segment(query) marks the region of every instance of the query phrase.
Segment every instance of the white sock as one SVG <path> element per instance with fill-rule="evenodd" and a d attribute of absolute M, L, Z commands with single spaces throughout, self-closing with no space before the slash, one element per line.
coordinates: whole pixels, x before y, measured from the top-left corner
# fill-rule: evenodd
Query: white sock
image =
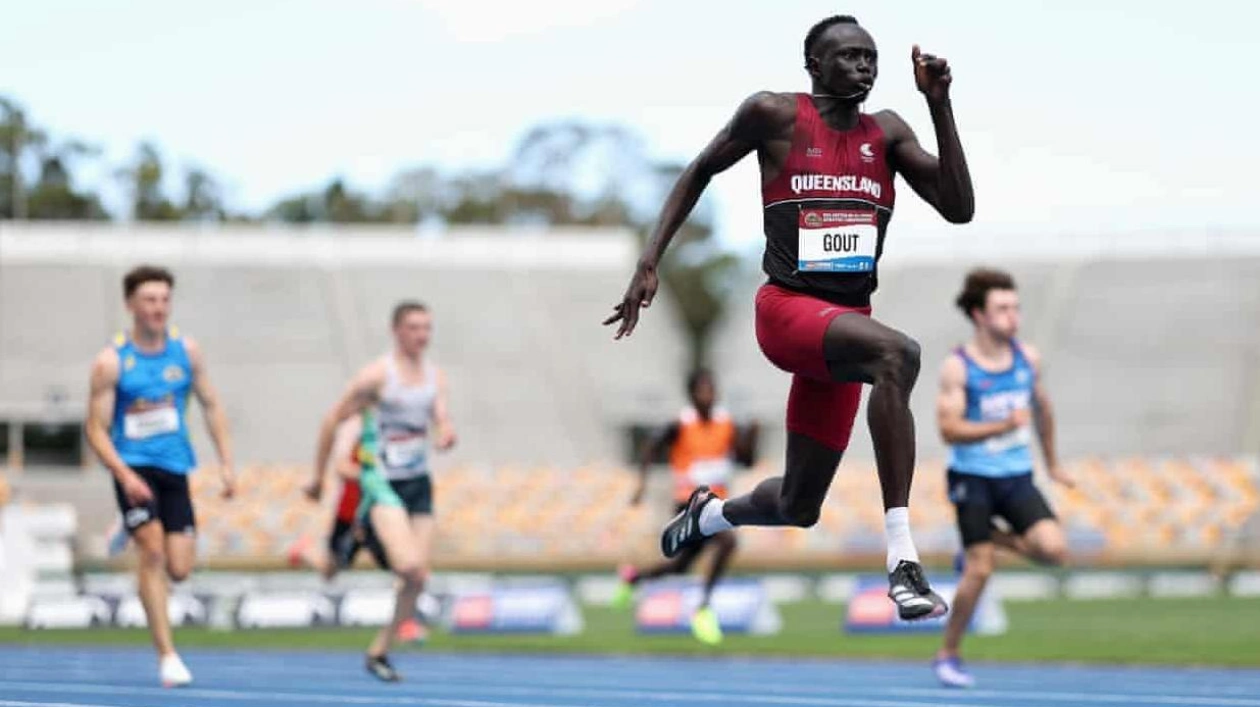
<path fill-rule="evenodd" d="M 722 512 L 725 502 L 721 499 L 714 499 L 705 504 L 701 511 L 699 526 L 701 533 L 707 537 L 724 531 L 731 530 L 734 526 L 724 516 Z"/>
<path fill-rule="evenodd" d="M 890 508 L 885 512 L 885 526 L 887 541 L 887 570 L 891 573 L 902 560 L 918 562 L 919 557 L 911 536 L 908 508 L 904 507 Z"/>

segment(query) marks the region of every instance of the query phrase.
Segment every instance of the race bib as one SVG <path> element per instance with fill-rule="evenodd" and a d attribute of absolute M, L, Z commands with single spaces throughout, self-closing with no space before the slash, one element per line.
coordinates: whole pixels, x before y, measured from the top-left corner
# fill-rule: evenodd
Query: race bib
<path fill-rule="evenodd" d="M 822 209 L 802 209 L 800 213 L 798 235 L 798 270 L 804 272 L 870 272 L 874 270 L 878 233 L 877 214 L 872 211 L 834 210 Z"/>
<path fill-rule="evenodd" d="M 733 468 L 730 460 L 725 458 L 702 460 L 691 463 L 688 473 L 688 477 L 693 484 L 713 486 L 727 484 L 730 480 L 733 473 Z"/>
<path fill-rule="evenodd" d="M 178 432 L 180 428 L 179 416 L 174 406 L 167 404 L 156 408 L 140 411 L 125 413 L 123 420 L 125 438 L 132 440 L 140 440 L 164 434 Z"/>
<path fill-rule="evenodd" d="M 409 433 L 397 435 L 391 435 L 386 438 L 384 446 L 384 461 L 390 468 L 410 468 L 424 465 L 427 454 L 427 438 L 424 433 Z"/>
<path fill-rule="evenodd" d="M 1032 430 L 1030 426 L 1026 425 L 1009 432 L 989 438 L 984 442 L 986 451 L 990 453 L 999 453 L 1030 445 L 1032 441 Z"/>

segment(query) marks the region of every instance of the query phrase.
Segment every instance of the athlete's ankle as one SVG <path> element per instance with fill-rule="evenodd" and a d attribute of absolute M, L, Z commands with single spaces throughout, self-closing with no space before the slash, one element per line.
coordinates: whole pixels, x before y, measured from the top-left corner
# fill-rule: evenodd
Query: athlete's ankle
<path fill-rule="evenodd" d="M 730 530 L 735 526 L 723 515 L 723 509 L 725 502 L 721 499 L 713 498 L 702 507 L 699 522 L 699 528 L 701 533 L 706 536 L 711 536 L 724 531 Z"/>
<path fill-rule="evenodd" d="M 886 561 L 887 569 L 891 574 L 902 561 L 919 562 L 919 557 L 911 536 L 908 508 L 904 507 L 888 508 L 885 514 L 885 526 L 888 548 Z"/>

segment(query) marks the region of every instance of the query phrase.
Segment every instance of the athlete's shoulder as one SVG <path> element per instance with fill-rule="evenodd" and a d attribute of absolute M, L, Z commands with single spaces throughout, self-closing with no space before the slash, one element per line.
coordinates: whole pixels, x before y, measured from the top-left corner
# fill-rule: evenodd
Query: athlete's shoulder
<path fill-rule="evenodd" d="M 1032 344 L 1023 341 L 1018 341 L 1015 345 L 1035 371 L 1041 368 L 1042 359 L 1040 350 Z"/>
<path fill-rule="evenodd" d="M 384 384 L 388 376 L 390 366 L 391 354 L 386 354 L 371 361 L 362 367 L 356 375 L 355 380 L 361 383 L 367 384 L 371 384 L 378 387 Z"/>
<path fill-rule="evenodd" d="M 963 356 L 961 349 L 953 349 L 944 359 L 941 365 L 940 372 L 941 380 L 943 384 L 956 384 L 965 383 L 966 377 L 966 362 Z"/>
<path fill-rule="evenodd" d="M 796 118 L 797 94 L 767 91 L 759 91 L 746 98 L 740 105 L 735 114 L 734 123 L 741 131 L 758 134 L 772 133 L 792 123 Z"/>
<path fill-rule="evenodd" d="M 110 382 L 117 381 L 121 370 L 121 359 L 118 347 L 111 345 L 103 348 L 93 357 L 91 365 L 91 376 L 94 381 Z"/>
<path fill-rule="evenodd" d="M 93 369 L 102 366 L 109 366 L 118 367 L 121 359 L 119 347 L 113 345 L 109 345 L 102 348 L 95 354 L 92 360 L 92 365 Z"/>
<path fill-rule="evenodd" d="M 781 92 L 762 90 L 754 93 L 747 97 L 741 105 L 742 109 L 770 114 L 787 110 L 794 114 L 796 109 L 799 94 L 792 92 Z"/>
<path fill-rule="evenodd" d="M 914 132 L 907 122 L 895 111 L 891 109 L 885 109 L 869 114 L 871 118 L 882 131 L 889 142 L 895 142 L 907 138 L 914 138 Z"/>
<path fill-rule="evenodd" d="M 434 376 L 435 382 L 441 385 L 445 385 L 447 381 L 447 377 L 445 369 L 438 363 L 431 361 L 426 361 L 427 370 Z"/>

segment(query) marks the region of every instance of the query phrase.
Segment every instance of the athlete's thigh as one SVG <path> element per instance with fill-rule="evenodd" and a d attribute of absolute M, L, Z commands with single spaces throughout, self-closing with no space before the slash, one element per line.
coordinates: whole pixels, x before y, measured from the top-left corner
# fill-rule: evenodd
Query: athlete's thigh
<path fill-rule="evenodd" d="M 843 382 L 873 383 L 875 379 L 875 367 L 886 352 L 907 346 L 910 339 L 903 333 L 859 312 L 847 312 L 833 318 L 825 331 L 823 339 L 823 353 L 833 380 Z"/>
<path fill-rule="evenodd" d="M 433 514 L 416 514 L 410 516 L 411 532 L 415 547 L 416 555 L 421 567 L 427 568 L 431 557 L 431 552 L 435 530 L 435 522 Z"/>
<path fill-rule="evenodd" d="M 1000 501 L 997 511 L 1010 525 L 1015 534 L 1031 541 L 1029 534 L 1037 526 L 1045 526 L 1047 521 L 1055 521 L 1055 516 L 1044 496 L 1034 483 L 1031 473 L 1006 480 L 1007 489 Z M 1048 541 L 1053 540 L 1054 531 L 1042 529 L 1037 535 L 1044 538 Z"/>
<path fill-rule="evenodd" d="M 188 531 L 186 532 L 167 532 L 164 539 L 168 571 L 174 578 L 184 578 L 191 572 L 195 563 L 196 545 L 196 537 L 194 532 Z"/>
<path fill-rule="evenodd" d="M 1041 518 L 1034 523 L 1021 535 L 1030 550 L 1035 556 L 1057 555 L 1061 554 L 1066 546 L 1066 536 L 1061 525 L 1055 517 Z"/>
<path fill-rule="evenodd" d="M 153 475 L 154 483 L 150 483 L 155 493 L 158 516 L 167 534 L 180 534 L 191 535 L 195 533 L 196 521 L 188 478 L 187 475 L 164 472 L 158 472 Z"/>
<path fill-rule="evenodd" d="M 393 569 L 401 571 L 415 566 L 417 552 L 408 515 L 403 507 L 390 505 L 379 504 L 372 507 L 369 512 L 371 527 L 376 539 L 384 549 L 390 565 Z"/>
<path fill-rule="evenodd" d="M 992 545 L 992 528 L 991 521 L 995 511 L 990 489 L 990 480 L 976 475 L 960 473 L 952 470 L 948 472 L 947 484 L 949 501 L 955 506 L 956 520 L 963 547 L 969 550 L 973 546 L 983 544 Z"/>
<path fill-rule="evenodd" d="M 807 446 L 798 454 L 789 454 L 788 466 L 792 468 L 794 457 L 802 460 L 812 472 L 815 465 L 831 465 L 834 472 L 831 456 L 838 462 L 838 455 L 847 449 L 861 401 L 862 385 L 857 383 L 841 383 L 816 379 L 801 375 L 794 375 L 788 397 L 786 416 L 786 425 L 790 441 L 793 433 L 810 439 L 831 450 L 835 454 L 815 453 Z"/>
<path fill-rule="evenodd" d="M 131 538 L 141 558 L 151 557 L 163 558 L 166 552 L 165 541 L 165 534 L 161 524 L 155 518 L 131 530 Z"/>

